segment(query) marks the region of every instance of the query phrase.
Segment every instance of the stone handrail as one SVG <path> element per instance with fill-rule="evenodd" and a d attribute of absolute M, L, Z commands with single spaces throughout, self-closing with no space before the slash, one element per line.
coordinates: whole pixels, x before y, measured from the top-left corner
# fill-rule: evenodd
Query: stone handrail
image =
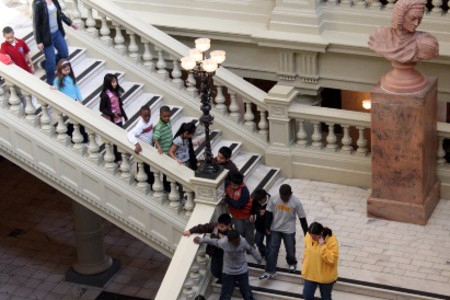
<path fill-rule="evenodd" d="M 365 7 L 381 9 L 392 9 L 397 0 L 389 0 L 385 1 L 377 0 L 327 0 L 323 2 L 328 5 L 339 5 L 348 7 L 353 6 L 357 8 Z M 427 12 L 435 14 L 444 14 L 448 12 L 448 6 L 449 2 L 448 0 L 438 1 L 431 0 L 426 1 Z"/>
<path fill-rule="evenodd" d="M 153 71 L 182 90 L 186 87 L 186 91 L 196 96 L 195 78 L 190 74 L 184 83 L 179 62 L 180 58 L 188 55 L 189 48 L 175 39 L 153 26 L 133 17 L 116 5 L 110 2 L 106 7 L 101 0 L 84 0 L 83 4 L 87 11 L 87 17 L 85 23 L 86 31 L 106 44 L 113 47 L 123 55 L 127 56 L 137 63 L 141 63 L 153 72 Z M 268 125 L 266 113 L 268 108 L 264 101 L 266 93 L 225 68 L 219 67 L 214 77 L 215 86 L 217 93 L 213 109 L 220 114 L 227 115 L 235 122 L 244 124 L 251 132 L 256 130 L 267 141 Z M 98 30 L 94 17 L 95 13 L 100 17 L 102 25 Z M 115 35 L 113 38 L 109 29 L 109 19 L 115 28 Z M 125 45 L 125 39 L 121 30 L 124 29 L 130 41 L 128 45 Z M 157 59 L 152 56 L 151 45 L 157 54 Z M 169 74 L 167 61 L 171 62 L 172 69 Z M 258 116 L 254 116 L 253 105 L 257 108 Z M 141 44 L 139 44 L 137 38 L 138 36 Z M 155 65 L 154 60 L 158 60 Z"/>

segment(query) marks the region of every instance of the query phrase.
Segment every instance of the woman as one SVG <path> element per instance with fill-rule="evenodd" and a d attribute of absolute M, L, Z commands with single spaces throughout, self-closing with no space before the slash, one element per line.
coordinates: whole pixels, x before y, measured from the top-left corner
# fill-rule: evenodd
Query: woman
<path fill-rule="evenodd" d="M 338 250 L 338 243 L 336 238 L 332 233 L 331 229 L 323 227 L 319 222 L 313 222 L 310 226 L 304 240 L 305 245 L 302 269 L 302 275 L 304 279 L 303 296 L 305 300 L 313 300 L 315 291 L 318 285 L 320 290 L 321 299 L 326 300 L 331 300 L 332 287 L 337 279 Z"/>
<path fill-rule="evenodd" d="M 48 84 L 52 85 L 54 80 L 56 65 L 61 58 L 68 58 L 68 47 L 64 38 L 65 32 L 62 25 L 62 21 L 77 30 L 78 26 L 71 21 L 62 11 L 58 0 L 34 0 L 32 5 L 33 13 L 33 22 L 34 34 L 38 49 L 44 51 L 45 57 L 46 80 Z M 54 51 L 55 47 L 58 52 L 56 56 Z"/>

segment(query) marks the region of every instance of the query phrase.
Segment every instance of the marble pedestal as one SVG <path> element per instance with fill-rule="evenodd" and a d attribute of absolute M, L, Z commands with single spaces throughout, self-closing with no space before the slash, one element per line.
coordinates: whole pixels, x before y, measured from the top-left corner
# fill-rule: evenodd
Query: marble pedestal
<path fill-rule="evenodd" d="M 372 176 L 372 193 L 367 202 L 368 216 L 371 217 L 417 224 L 426 224 L 439 199 L 440 193 L 440 183 L 437 179 L 436 168 L 437 140 L 437 78 L 431 77 L 428 81 L 428 86 L 424 91 L 412 94 L 398 94 L 387 92 L 381 89 L 379 85 L 372 91 L 371 134 Z"/>

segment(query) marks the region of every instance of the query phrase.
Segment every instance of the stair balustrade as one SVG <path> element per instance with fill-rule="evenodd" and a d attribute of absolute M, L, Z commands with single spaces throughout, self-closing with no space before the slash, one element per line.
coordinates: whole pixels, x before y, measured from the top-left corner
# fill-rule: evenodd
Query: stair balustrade
<path fill-rule="evenodd" d="M 396 0 L 383 0 L 385 1 L 377 0 L 324 0 L 323 3 L 330 6 L 342 6 L 349 7 L 353 6 L 357 8 L 362 8 L 383 10 L 384 9 L 391 10 L 396 2 Z M 432 14 L 444 14 L 448 13 L 448 9 L 449 1 L 447 0 L 427 0 L 426 3 L 427 11 Z"/>
<path fill-rule="evenodd" d="M 85 17 L 84 26 L 92 38 L 97 39 L 109 47 L 113 47 L 118 53 L 129 58 L 133 63 L 142 65 L 150 71 L 155 73 L 164 81 L 191 95 L 193 100 L 198 98 L 195 80 L 190 74 L 186 75 L 181 72 L 179 65 L 180 58 L 188 55 L 189 48 L 160 30 L 129 15 L 113 3 L 106 5 L 100 0 L 83 0 L 83 4 Z M 267 114 L 268 108 L 264 101 L 267 94 L 222 66 L 216 72 L 214 79 L 216 94 L 212 112 L 229 117 L 238 124 L 244 123 L 242 127 L 252 133 L 257 130 L 260 141 L 268 142 L 268 127 Z M 79 1 L 74 1 L 72 5 L 73 15 L 78 17 L 80 9 L 78 5 Z M 76 22 L 83 22 L 77 18 Z"/>

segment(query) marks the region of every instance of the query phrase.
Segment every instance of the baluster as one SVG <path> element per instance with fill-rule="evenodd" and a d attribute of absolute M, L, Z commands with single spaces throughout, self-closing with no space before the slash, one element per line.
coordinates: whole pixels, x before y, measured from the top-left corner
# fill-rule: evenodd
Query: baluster
<path fill-rule="evenodd" d="M 161 205 L 166 199 L 167 195 L 164 192 L 164 188 L 163 184 L 161 180 L 161 175 L 160 171 L 156 170 L 153 170 L 154 176 L 154 182 L 152 186 L 153 192 L 153 196 Z"/>
<path fill-rule="evenodd" d="M 349 7 L 352 6 L 353 2 L 352 0 L 341 0 L 341 5 L 345 7 Z"/>
<path fill-rule="evenodd" d="M 191 278 L 194 282 L 195 285 L 199 285 L 198 284 L 201 278 L 202 277 L 200 272 L 201 268 L 197 260 L 195 258 L 191 266 L 190 271 L 189 278 Z"/>
<path fill-rule="evenodd" d="M 225 98 L 223 93 L 223 89 L 224 87 L 220 85 L 217 85 L 217 94 L 215 98 L 216 106 L 215 104 L 215 109 L 220 113 L 223 115 L 225 115 L 227 111 L 227 109 L 225 103 Z"/>
<path fill-rule="evenodd" d="M 388 4 L 387 2 L 387 5 L 384 7 L 388 9 L 393 9 L 394 5 L 396 0 L 387 0 Z"/>
<path fill-rule="evenodd" d="M 197 291 L 193 288 L 194 286 L 194 282 L 192 279 L 188 278 L 184 283 L 183 286 L 182 293 L 186 300 L 190 300 L 194 299 L 196 292 Z M 178 297 L 177 299 L 179 299 Z"/>
<path fill-rule="evenodd" d="M 301 119 L 298 121 L 299 127 L 296 137 L 297 137 L 297 145 L 301 146 L 302 147 L 306 147 L 308 143 L 307 138 L 307 133 L 305 129 L 304 122 L 306 122 L 302 119 Z"/>
<path fill-rule="evenodd" d="M 96 23 L 95 19 L 93 17 L 93 9 L 91 8 L 87 8 L 87 17 L 85 23 L 86 27 L 86 32 L 90 34 L 91 36 L 95 38 L 98 37 L 98 31 L 96 27 L 95 28 Z"/>
<path fill-rule="evenodd" d="M 101 37 L 100 39 L 102 43 L 109 47 L 112 46 L 112 39 L 110 35 L 111 33 L 110 29 L 107 23 L 107 20 L 105 15 L 100 15 L 102 24 L 100 29 L 100 33 Z"/>
<path fill-rule="evenodd" d="M 113 149 L 113 146 L 111 142 L 106 141 L 105 143 L 105 147 L 104 162 L 104 168 L 111 173 L 114 174 L 117 172 L 117 166 L 115 162 L 115 157 Z"/>
<path fill-rule="evenodd" d="M 191 191 L 186 191 L 185 194 L 187 200 L 185 205 L 184 208 L 184 214 L 187 216 L 191 216 L 193 210 L 195 206 L 194 199 L 194 193 Z"/>
<path fill-rule="evenodd" d="M 61 0 L 59 1 L 58 1 L 60 5 L 60 7 L 63 13 L 64 12 L 66 15 L 67 13 L 66 8 L 67 10 L 67 4 L 66 6 L 65 0 Z"/>
<path fill-rule="evenodd" d="M 266 137 L 268 136 L 268 127 L 269 127 L 266 114 L 266 110 L 262 108 L 259 108 L 260 116 L 260 120 L 258 124 L 258 128 L 259 128 L 258 134 L 262 135 Z"/>
<path fill-rule="evenodd" d="M 381 9 L 380 8 L 382 4 L 380 0 L 370 0 L 369 5 L 368 3 L 369 8 L 377 9 Z"/>
<path fill-rule="evenodd" d="M 136 37 L 135 33 L 128 31 L 126 32 L 129 34 L 130 42 L 128 48 L 128 57 L 134 61 L 135 63 L 139 63 L 140 61 L 140 59 L 138 51 L 139 50 L 138 46 L 136 42 Z"/>
<path fill-rule="evenodd" d="M 180 192 L 179 192 L 177 184 L 175 180 L 170 178 L 170 179 L 167 180 L 169 181 L 171 186 L 171 190 L 168 196 L 169 202 L 169 207 L 173 208 L 177 208 L 180 207 Z"/>
<path fill-rule="evenodd" d="M 327 0 L 326 3 L 326 5 L 331 5 L 329 6 L 336 5 L 338 4 L 338 0 Z"/>
<path fill-rule="evenodd" d="M 346 124 L 343 124 L 342 127 L 344 132 L 342 140 L 341 139 L 342 144 L 342 148 L 340 148 L 344 151 L 348 151 L 351 152 L 354 150 L 351 144 L 352 144 L 352 139 L 350 136 L 349 132 L 349 128 L 350 126 Z"/>
<path fill-rule="evenodd" d="M 23 115 L 23 108 L 22 101 L 18 95 L 17 94 L 17 89 L 15 85 L 11 83 L 5 83 L 9 86 L 10 92 L 10 96 L 8 100 L 9 106 L 10 111 L 15 115 L 19 117 Z"/>
<path fill-rule="evenodd" d="M 359 137 L 358 135 L 357 146 L 358 146 L 357 151 L 358 153 L 365 154 L 368 152 L 367 143 L 367 141 L 365 137 L 364 136 L 364 129 L 366 128 L 359 126 L 357 126 Z"/>
<path fill-rule="evenodd" d="M 234 91 L 229 90 L 230 98 L 230 104 L 229 108 L 230 112 L 229 116 L 237 123 L 241 122 L 240 121 L 239 104 L 238 106 L 236 94 Z"/>
<path fill-rule="evenodd" d="M 56 132 L 58 133 L 57 136 L 58 141 L 62 143 L 62 144 L 66 146 L 70 144 L 70 139 L 68 135 L 67 134 L 67 127 L 65 123 L 63 115 L 61 112 L 57 112 L 57 123 Z"/>
<path fill-rule="evenodd" d="M 99 152 L 99 146 L 96 141 L 95 139 L 95 135 L 94 131 L 91 130 L 86 128 L 88 135 L 88 159 L 94 162 L 98 165 L 101 163 L 101 156 Z"/>
<path fill-rule="evenodd" d="M 321 149 L 323 145 L 322 144 L 322 136 L 320 128 L 320 122 L 318 121 L 312 121 L 313 125 L 313 133 L 311 137 L 312 141 L 312 142 L 311 146 L 314 148 Z"/>
<path fill-rule="evenodd" d="M 327 149 L 331 150 L 336 151 L 337 147 L 336 140 L 337 142 L 336 134 L 335 136 L 334 129 L 334 124 L 330 123 L 327 123 L 328 127 L 328 134 L 326 138 L 327 143 L 326 148 Z"/>
<path fill-rule="evenodd" d="M 157 69 L 157 73 L 162 79 L 166 80 L 170 77 L 169 76 L 167 69 L 166 70 L 167 66 L 165 59 L 164 60 L 163 50 L 157 47 L 155 47 L 156 52 L 157 50 L 158 56 L 158 60 L 156 66 L 158 70 Z"/>
<path fill-rule="evenodd" d="M 150 50 L 149 43 L 148 41 L 143 40 L 144 46 L 144 52 L 142 57 L 144 62 L 143 61 L 143 65 L 147 68 L 152 72 L 154 72 L 155 68 L 155 66 L 153 62 L 153 56 Z"/>
<path fill-rule="evenodd" d="M 120 173 L 120 178 L 124 181 L 128 183 L 131 183 L 133 179 L 131 173 L 130 155 L 124 150 L 120 150 L 121 156 L 122 161 L 119 167 Z"/>
<path fill-rule="evenodd" d="M 124 55 L 126 54 L 126 48 L 124 44 L 125 39 L 124 38 L 121 31 L 120 24 L 116 23 L 112 23 L 115 27 L 114 47 L 119 54 Z"/>
<path fill-rule="evenodd" d="M 48 105 L 45 103 L 41 102 L 42 113 L 40 118 L 41 130 L 47 134 L 47 135 L 52 136 L 54 135 L 55 131 L 54 127 L 51 124 L 51 119 L 48 112 Z"/>
<path fill-rule="evenodd" d="M 9 105 L 8 104 L 7 100 L 5 96 L 5 91 L 4 84 L 3 86 L 0 82 L 0 106 L 1 108 L 5 108 Z"/>
<path fill-rule="evenodd" d="M 86 148 L 83 142 L 84 140 L 84 138 L 82 134 L 81 135 L 80 127 L 79 123 L 73 120 L 70 120 L 70 121 L 73 125 L 73 131 L 72 135 L 73 149 L 78 153 L 82 155 L 84 155 L 86 152 Z"/>
<path fill-rule="evenodd" d="M 177 58 L 175 57 L 172 58 L 173 62 L 173 69 L 171 74 L 172 78 L 172 82 L 177 88 L 181 89 L 184 87 L 184 83 L 182 79 L 181 80 L 182 73 L 179 67 L 179 63 Z"/>
<path fill-rule="evenodd" d="M 149 189 L 149 185 L 147 182 L 148 177 L 144 169 L 144 162 L 136 158 L 138 169 L 138 171 L 135 177 L 137 181 L 137 186 L 142 192 L 147 193 Z"/>
<path fill-rule="evenodd" d="M 439 137 L 438 140 L 438 144 L 437 159 L 437 163 L 438 165 L 442 165 L 446 163 L 445 156 L 446 153 L 445 152 L 443 142 L 444 144 L 444 139 L 443 137 Z"/>
<path fill-rule="evenodd" d="M 246 99 L 244 100 L 246 109 L 244 116 L 244 126 L 245 126 L 250 130 L 253 132 L 255 129 L 255 125 L 254 121 L 255 117 L 253 112 L 252 109 L 252 102 Z"/>
<path fill-rule="evenodd" d="M 80 29 L 83 29 L 84 26 L 81 17 L 81 13 L 79 9 L 79 1 L 77 0 L 73 0 L 73 9 L 71 13 L 71 15 L 73 22 L 74 23 L 79 26 Z"/>
<path fill-rule="evenodd" d="M 354 6 L 360 8 L 364 8 L 368 5 L 367 4 L 365 0 L 356 0 L 358 1 L 354 2 Z"/>
<path fill-rule="evenodd" d="M 25 98 L 25 110 L 24 110 L 26 115 L 25 120 L 34 127 L 38 126 L 37 125 L 37 121 L 38 121 L 36 114 L 36 109 L 32 101 L 32 97 L 28 92 L 24 91 L 22 91 L 23 94 Z"/>
<path fill-rule="evenodd" d="M 431 2 L 433 6 L 432 10 L 431 8 L 431 13 L 436 14 L 442 14 L 442 7 L 443 1 L 441 0 L 432 0 L 432 2 Z"/>
<path fill-rule="evenodd" d="M 189 72 L 187 78 L 186 83 L 186 87 L 187 85 L 186 91 L 190 93 L 194 98 L 196 95 L 196 90 L 197 92 L 196 85 L 196 81 L 194 76 L 192 72 Z"/>

